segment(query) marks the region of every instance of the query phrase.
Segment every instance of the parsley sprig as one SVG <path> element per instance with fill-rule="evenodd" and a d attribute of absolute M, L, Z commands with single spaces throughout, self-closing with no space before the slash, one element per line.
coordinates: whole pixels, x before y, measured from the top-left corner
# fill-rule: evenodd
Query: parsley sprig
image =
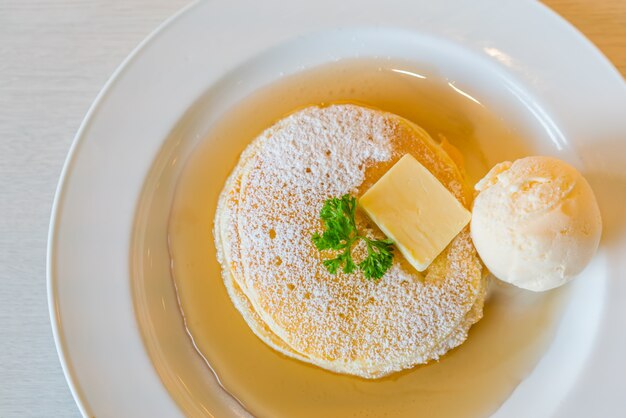
<path fill-rule="evenodd" d="M 367 279 L 379 280 L 391 266 L 393 258 L 393 241 L 388 239 L 382 240 L 375 240 L 359 234 L 355 220 L 355 214 L 357 205 L 356 198 L 347 194 L 339 198 L 331 198 L 326 201 L 321 209 L 320 216 L 325 228 L 323 234 L 315 233 L 312 238 L 314 244 L 318 250 L 323 251 L 327 250 L 340 252 L 333 258 L 324 260 L 323 264 L 330 273 L 334 275 L 341 268 L 344 273 L 349 274 L 356 271 L 357 265 Z M 366 241 L 368 256 L 356 265 L 351 254 L 353 245 L 361 239 Z"/>

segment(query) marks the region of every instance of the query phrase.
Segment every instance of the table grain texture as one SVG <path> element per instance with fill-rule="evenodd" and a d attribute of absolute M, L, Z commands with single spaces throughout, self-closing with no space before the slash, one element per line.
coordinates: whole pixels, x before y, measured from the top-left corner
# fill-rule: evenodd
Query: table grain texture
<path fill-rule="evenodd" d="M 113 71 L 135 46 L 161 22 L 186 4 L 188 0 L 0 0 L 0 355 L 0 417 L 79 417 L 78 412 L 62 373 L 52 337 L 47 307 L 45 264 L 49 217 L 54 193 L 64 160 L 74 135 L 90 104 Z M 609 58 L 622 74 L 626 76 L 626 0 L 546 0 L 546 4 L 583 32 Z"/>

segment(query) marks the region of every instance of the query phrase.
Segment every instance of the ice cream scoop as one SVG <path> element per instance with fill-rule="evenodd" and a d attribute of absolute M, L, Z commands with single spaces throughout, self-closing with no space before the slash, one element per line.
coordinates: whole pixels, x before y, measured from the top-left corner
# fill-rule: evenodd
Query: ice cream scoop
<path fill-rule="evenodd" d="M 592 190 L 585 178 L 573 167 L 562 161 L 551 157 L 535 156 L 497 164 L 475 187 L 478 193 L 473 205 L 471 225 L 471 235 L 477 250 L 487 268 L 499 279 L 525 289 L 536 291 L 544 291 L 563 285 L 582 271 L 596 252 L 601 235 L 602 225 L 599 208 Z"/>

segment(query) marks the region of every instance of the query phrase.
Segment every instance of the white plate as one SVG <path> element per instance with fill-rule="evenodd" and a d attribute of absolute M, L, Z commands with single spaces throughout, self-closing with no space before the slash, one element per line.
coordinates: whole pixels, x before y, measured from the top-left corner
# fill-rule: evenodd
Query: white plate
<path fill-rule="evenodd" d="M 165 229 L 174 184 L 186 157 L 224 110 L 262 85 L 308 67 L 346 57 L 381 55 L 425 62 L 507 114 L 533 142 L 530 146 L 538 153 L 554 154 L 573 162 L 588 176 L 599 198 L 606 229 L 599 254 L 583 276 L 573 284 L 565 312 L 553 342 L 533 373 L 522 383 L 495 416 L 571 417 L 626 416 L 622 382 L 626 371 L 626 339 L 622 319 L 626 317 L 626 259 L 620 258 L 626 249 L 623 209 L 626 205 L 626 83 L 604 57 L 574 29 L 538 3 L 483 0 L 468 2 L 325 0 L 298 2 L 236 0 L 195 4 L 164 24 L 125 61 L 102 91 L 83 122 L 66 163 L 55 201 L 49 240 L 48 281 L 52 325 L 63 368 L 79 408 L 85 416 L 112 417 L 209 416 L 244 415 L 235 402 L 220 392 L 208 373 L 198 373 L 198 360 L 184 335 L 167 272 Z M 215 144 L 216 152 L 235 153 L 224 144 Z"/>

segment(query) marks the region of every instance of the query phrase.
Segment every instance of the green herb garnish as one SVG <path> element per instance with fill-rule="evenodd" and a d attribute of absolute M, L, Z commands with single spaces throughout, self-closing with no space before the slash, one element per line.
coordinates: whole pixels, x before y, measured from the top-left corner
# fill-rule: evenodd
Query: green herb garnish
<path fill-rule="evenodd" d="M 340 267 L 345 274 L 353 273 L 358 267 L 367 279 L 379 280 L 391 266 L 393 257 L 393 241 L 388 239 L 382 240 L 375 240 L 359 234 L 355 220 L 355 214 L 357 203 L 354 197 L 347 194 L 340 198 L 331 198 L 326 201 L 321 209 L 320 216 L 326 230 L 321 234 L 315 233 L 311 239 L 319 251 L 328 250 L 340 252 L 335 258 L 324 260 L 323 264 L 331 274 L 336 274 Z M 368 254 L 366 258 L 356 265 L 351 254 L 353 245 L 361 239 L 366 242 Z"/>

